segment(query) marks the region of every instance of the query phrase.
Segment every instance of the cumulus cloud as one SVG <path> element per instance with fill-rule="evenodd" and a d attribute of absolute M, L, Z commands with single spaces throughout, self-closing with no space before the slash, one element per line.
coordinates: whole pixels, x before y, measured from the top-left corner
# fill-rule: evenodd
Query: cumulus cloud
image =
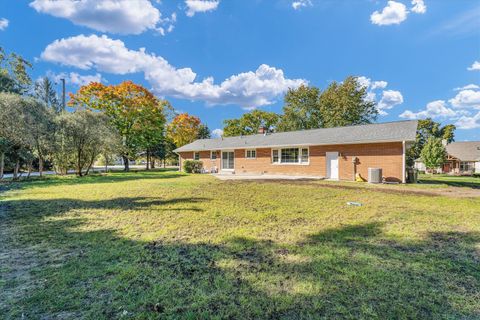
<path fill-rule="evenodd" d="M 412 0 L 411 2 L 412 6 L 411 11 L 415 13 L 422 14 L 423 14 L 426 12 L 427 8 L 424 2 L 424 0 Z"/>
<path fill-rule="evenodd" d="M 383 8 L 381 12 L 380 11 L 376 11 L 372 13 L 370 19 L 373 24 L 380 25 L 386 25 L 399 24 L 405 20 L 406 20 L 408 12 L 407 7 L 402 3 L 394 1 L 388 1 L 387 6 Z"/>
<path fill-rule="evenodd" d="M 458 113 L 449 108 L 444 100 L 437 100 L 431 102 L 426 105 L 426 109 L 422 111 L 415 113 L 409 110 L 407 110 L 400 115 L 401 118 L 412 119 L 438 118 L 454 117 Z"/>
<path fill-rule="evenodd" d="M 467 85 L 463 87 L 459 87 L 454 89 L 456 91 L 465 90 L 472 89 L 470 90 L 480 89 L 480 86 L 474 84 L 471 84 Z"/>
<path fill-rule="evenodd" d="M 387 4 L 381 11 L 376 11 L 371 14 L 370 19 L 372 23 L 380 26 L 387 25 L 399 24 L 406 20 L 409 13 L 412 12 L 418 14 L 422 14 L 426 13 L 427 8 L 425 4 L 424 0 L 412 0 L 411 3 L 412 6 L 409 11 L 407 7 L 403 3 L 396 1 L 390 0 Z"/>
<path fill-rule="evenodd" d="M 426 108 L 417 112 L 407 110 L 400 115 L 400 117 L 409 119 L 436 118 L 447 120 L 451 123 L 453 122 L 460 129 L 472 129 L 480 127 L 480 100 L 480 95 L 479 86 L 472 84 L 455 90 L 460 89 L 456 96 L 446 102 L 447 101 L 441 100 L 433 101 L 427 104 Z"/>
<path fill-rule="evenodd" d="M 480 128 L 480 112 L 479 112 L 474 115 L 469 117 L 470 116 L 463 116 L 459 118 L 455 124 L 459 129 L 473 129 Z"/>
<path fill-rule="evenodd" d="M 216 10 L 220 2 L 219 0 L 185 0 L 185 3 L 187 7 L 186 15 L 190 17 L 192 17 L 197 13 L 201 13 Z"/>
<path fill-rule="evenodd" d="M 394 90 L 386 90 L 384 91 L 383 91 L 381 99 L 378 104 L 377 107 L 379 111 L 380 115 L 385 115 L 388 113 L 384 110 L 389 110 L 393 108 L 395 106 L 403 103 L 403 96 L 400 91 Z"/>
<path fill-rule="evenodd" d="M 462 90 L 453 98 L 448 101 L 453 105 L 451 106 L 453 106 L 457 108 L 471 108 L 480 109 L 480 91 L 470 90 L 472 89 L 468 89 L 466 90 Z"/>
<path fill-rule="evenodd" d="M 2 30 L 2 31 L 6 29 L 7 28 L 9 24 L 9 20 L 5 18 L 0 18 L 0 30 Z"/>
<path fill-rule="evenodd" d="M 201 81 L 197 80 L 197 74 L 190 68 L 176 68 L 162 57 L 147 53 L 145 49 L 129 50 L 121 40 L 113 40 L 106 36 L 92 35 L 88 36 L 80 35 L 73 37 L 57 40 L 47 46 L 40 56 L 44 60 L 85 70 L 95 69 L 99 72 L 119 74 L 143 73 L 145 78 L 151 85 L 155 93 L 162 96 L 170 96 L 178 98 L 203 101 L 210 105 L 227 104 L 236 104 L 246 108 L 252 108 L 273 103 L 290 88 L 295 88 L 308 82 L 302 79 L 287 79 L 282 70 L 262 64 L 254 71 L 250 71 L 231 76 L 219 84 L 215 84 L 213 77 L 207 77 Z"/>
<path fill-rule="evenodd" d="M 49 14 L 56 17 L 68 19 L 77 25 L 84 26 L 103 32 L 122 34 L 139 34 L 149 29 L 153 29 L 157 30 L 159 24 L 168 23 L 168 20 L 163 21 L 159 10 L 153 6 L 149 0 L 104 0 L 100 1 L 94 0 L 64 0 L 60 1 L 52 0 L 36 0 L 30 3 L 30 7 L 34 8 L 38 12 Z"/>
<path fill-rule="evenodd" d="M 474 62 L 471 66 L 467 68 L 467 70 L 472 71 L 480 71 L 480 61 L 474 61 Z"/>
<path fill-rule="evenodd" d="M 217 128 L 217 129 L 212 130 L 212 137 L 215 138 L 220 138 L 223 134 L 224 133 L 222 129 Z"/>
<path fill-rule="evenodd" d="M 99 72 L 93 75 L 80 75 L 79 73 L 73 72 L 67 73 L 63 72 L 58 74 L 51 72 L 47 72 L 47 76 L 53 79 L 56 83 L 60 82 L 60 79 L 65 79 L 66 83 L 77 86 L 82 86 L 90 84 L 92 82 L 107 82 L 103 78 Z"/>
<path fill-rule="evenodd" d="M 311 0 L 297 0 L 292 2 L 292 7 L 294 10 L 298 10 L 303 7 L 312 6 L 312 4 Z"/>
<path fill-rule="evenodd" d="M 403 96 L 400 91 L 395 90 L 383 90 L 384 89 L 388 86 L 388 82 L 384 81 L 373 81 L 369 78 L 364 76 L 357 76 L 357 80 L 361 86 L 366 88 L 367 92 L 366 99 L 377 103 L 377 107 L 380 115 L 384 116 L 389 114 L 385 110 L 389 110 L 398 105 L 403 103 Z M 381 95 L 380 101 L 377 101 L 377 94 Z M 384 91 L 379 92 L 379 89 Z"/>

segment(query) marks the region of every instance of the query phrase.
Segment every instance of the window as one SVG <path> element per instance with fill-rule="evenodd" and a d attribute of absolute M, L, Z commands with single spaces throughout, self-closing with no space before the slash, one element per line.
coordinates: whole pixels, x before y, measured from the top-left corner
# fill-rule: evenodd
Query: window
<path fill-rule="evenodd" d="M 194 160 L 199 160 L 200 159 L 200 155 L 199 152 L 194 152 Z"/>
<path fill-rule="evenodd" d="M 211 152 L 210 156 L 211 160 L 216 160 L 217 158 L 217 151 L 211 151 Z"/>
<path fill-rule="evenodd" d="M 291 164 L 308 164 L 309 160 L 309 148 L 284 148 L 282 149 L 272 149 L 272 163 Z"/>
<path fill-rule="evenodd" d="M 467 172 L 474 171 L 474 163 L 472 162 L 460 162 L 460 171 L 463 172 Z"/>
<path fill-rule="evenodd" d="M 278 156 L 279 150 L 273 150 L 272 153 L 272 162 L 274 163 L 278 163 L 279 161 L 279 154 Z"/>
<path fill-rule="evenodd" d="M 246 158 L 249 159 L 255 159 L 256 157 L 256 150 L 254 149 L 252 150 L 246 150 Z"/>

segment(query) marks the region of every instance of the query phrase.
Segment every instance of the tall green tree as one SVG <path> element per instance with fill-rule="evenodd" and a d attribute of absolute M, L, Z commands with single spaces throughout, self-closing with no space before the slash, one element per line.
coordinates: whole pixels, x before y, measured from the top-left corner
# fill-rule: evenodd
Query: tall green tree
<path fill-rule="evenodd" d="M 29 89 L 31 85 L 31 79 L 27 71 L 32 68 L 31 63 L 24 59 L 19 55 L 13 52 L 8 54 L 5 51 L 1 46 L 0 49 L 0 92 L 9 92 L 13 93 L 22 94 L 26 93 Z"/>
<path fill-rule="evenodd" d="M 203 124 L 201 124 L 198 131 L 197 139 L 209 139 L 211 138 L 211 134 L 210 130 L 207 125 Z"/>
<path fill-rule="evenodd" d="M 446 151 L 441 139 L 432 136 L 428 138 L 428 139 L 423 148 L 421 152 L 421 158 L 425 165 L 429 169 L 435 169 L 441 166 L 444 162 L 447 156 Z"/>
<path fill-rule="evenodd" d="M 223 129 L 225 137 L 231 136 L 256 134 L 261 126 L 270 131 L 275 131 L 277 127 L 280 120 L 280 116 L 274 112 L 270 112 L 259 110 L 253 110 L 252 112 L 246 113 L 242 115 L 239 119 L 228 119 L 224 121 L 224 129 Z"/>
<path fill-rule="evenodd" d="M 454 125 L 450 124 L 443 126 L 439 123 L 434 121 L 430 118 L 426 118 L 428 119 L 418 120 L 418 124 L 417 131 L 416 140 L 412 147 L 407 150 L 406 155 L 406 161 L 408 166 L 413 166 L 415 160 L 419 158 L 422 150 L 428 139 L 431 137 L 437 138 L 441 140 L 446 140 L 447 143 L 452 143 L 455 139 L 455 132 L 456 128 Z"/>
<path fill-rule="evenodd" d="M 371 123 L 377 119 L 378 111 L 375 102 L 367 98 L 367 91 L 366 87 L 360 85 L 356 77 L 349 76 L 342 83 L 333 82 L 320 94 L 319 101 L 319 107 L 323 122 L 323 127 L 327 128 L 332 127 L 365 124 Z"/>
<path fill-rule="evenodd" d="M 323 127 L 323 118 L 318 103 L 320 95 L 320 89 L 312 86 L 301 85 L 301 86 L 295 89 L 289 89 L 284 98 L 283 114 L 280 122 L 278 125 L 278 131 L 291 131 L 307 129 L 319 128 Z"/>
<path fill-rule="evenodd" d="M 34 95 L 38 100 L 42 102 L 48 107 L 52 109 L 57 112 L 59 112 L 62 110 L 62 106 L 59 100 L 55 91 L 54 86 L 50 79 L 48 77 L 44 77 L 35 82 Z"/>

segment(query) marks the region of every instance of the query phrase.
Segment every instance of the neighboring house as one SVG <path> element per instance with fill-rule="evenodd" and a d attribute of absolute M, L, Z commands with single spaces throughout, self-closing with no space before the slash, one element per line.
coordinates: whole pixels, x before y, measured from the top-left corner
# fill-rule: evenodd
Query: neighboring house
<path fill-rule="evenodd" d="M 183 168 L 183 162 L 188 159 L 202 160 L 205 170 L 212 172 L 220 172 L 240 174 L 275 174 L 309 176 L 318 176 L 332 179 L 355 180 L 355 173 L 359 173 L 366 179 L 368 175 L 368 168 L 382 168 L 384 178 L 388 181 L 405 182 L 405 152 L 414 142 L 416 137 L 417 121 L 399 121 L 395 122 L 332 128 L 327 128 L 277 133 L 262 133 L 253 135 L 198 140 L 174 150 L 180 156 L 180 168 Z"/>
<path fill-rule="evenodd" d="M 466 142 L 453 142 L 446 145 L 447 159 L 442 167 L 435 170 L 439 172 L 454 174 L 467 174 L 480 173 L 480 141 L 474 141 L 470 142 L 464 141 Z M 415 161 L 415 168 L 421 171 L 425 171 L 426 169 L 424 164 L 420 158 Z"/>

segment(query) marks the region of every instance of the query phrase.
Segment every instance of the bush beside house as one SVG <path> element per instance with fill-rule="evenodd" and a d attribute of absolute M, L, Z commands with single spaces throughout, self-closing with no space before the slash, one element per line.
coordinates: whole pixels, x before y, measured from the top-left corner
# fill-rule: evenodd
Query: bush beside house
<path fill-rule="evenodd" d="M 183 164 L 184 170 L 187 173 L 201 173 L 203 167 L 203 163 L 202 161 L 194 160 L 185 160 Z"/>

